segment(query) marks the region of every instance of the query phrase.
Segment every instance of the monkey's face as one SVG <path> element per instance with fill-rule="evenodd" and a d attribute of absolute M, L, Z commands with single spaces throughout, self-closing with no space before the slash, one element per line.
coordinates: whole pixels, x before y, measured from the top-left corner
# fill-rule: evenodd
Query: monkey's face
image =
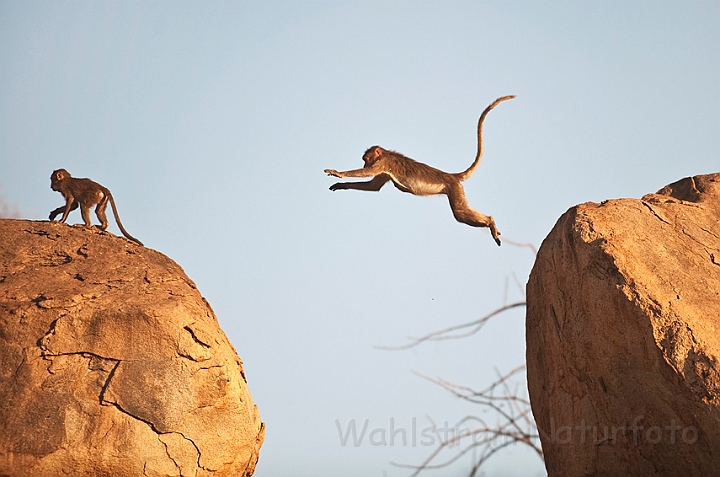
<path fill-rule="evenodd" d="M 64 179 L 67 173 L 64 169 L 60 169 L 53 172 L 51 176 L 51 189 L 54 191 L 59 191 L 59 183 L 60 183 L 62 179 Z"/>
<path fill-rule="evenodd" d="M 364 168 L 371 167 L 382 155 L 383 150 L 378 146 L 373 146 L 366 151 L 363 156 Z"/>

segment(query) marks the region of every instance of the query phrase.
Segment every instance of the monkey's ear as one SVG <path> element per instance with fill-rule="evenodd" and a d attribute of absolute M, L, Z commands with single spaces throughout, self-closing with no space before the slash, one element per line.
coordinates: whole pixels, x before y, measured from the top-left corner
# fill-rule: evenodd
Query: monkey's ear
<path fill-rule="evenodd" d="M 59 171 L 57 172 L 56 173 L 56 179 L 58 180 L 62 180 L 63 178 L 63 173 Z"/>
<path fill-rule="evenodd" d="M 380 147 L 376 147 L 374 151 L 374 155 L 376 159 L 377 158 L 382 154 L 382 151 Z"/>

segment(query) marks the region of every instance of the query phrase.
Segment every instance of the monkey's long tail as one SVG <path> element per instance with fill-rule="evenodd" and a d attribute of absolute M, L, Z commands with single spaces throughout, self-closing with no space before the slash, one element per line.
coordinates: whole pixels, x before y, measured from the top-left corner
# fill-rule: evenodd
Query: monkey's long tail
<path fill-rule="evenodd" d="M 461 181 L 468 179 L 474 172 L 480 163 L 482 157 L 483 147 L 482 128 L 486 115 L 501 102 L 515 98 L 515 95 L 507 95 L 509 96 L 504 96 L 497 99 L 486 108 L 481 115 L 478 122 L 477 132 L 478 136 L 478 146 L 476 158 L 469 168 L 463 172 L 455 174 L 457 178 Z"/>
<path fill-rule="evenodd" d="M 142 242 L 135 238 L 130 235 L 124 228 L 119 217 L 114 200 L 112 196 L 108 190 L 108 197 L 110 201 L 113 213 L 117 224 L 119 228 L 125 237 L 141 246 L 144 246 Z"/>

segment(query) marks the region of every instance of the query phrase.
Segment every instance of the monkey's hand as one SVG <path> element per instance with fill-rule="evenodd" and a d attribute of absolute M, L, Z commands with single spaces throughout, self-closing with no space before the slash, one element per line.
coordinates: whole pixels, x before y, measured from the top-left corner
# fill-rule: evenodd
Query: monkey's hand
<path fill-rule="evenodd" d="M 337 170 L 329 169 L 325 169 L 324 172 L 328 174 L 330 176 L 338 177 L 342 177 L 342 175 Z"/>
<path fill-rule="evenodd" d="M 49 215 L 49 221 L 54 221 L 58 214 L 58 212 L 54 211 L 52 211 Z"/>
<path fill-rule="evenodd" d="M 346 189 L 347 188 L 344 183 L 339 182 L 330 186 L 329 190 L 333 191 L 338 190 Z"/>

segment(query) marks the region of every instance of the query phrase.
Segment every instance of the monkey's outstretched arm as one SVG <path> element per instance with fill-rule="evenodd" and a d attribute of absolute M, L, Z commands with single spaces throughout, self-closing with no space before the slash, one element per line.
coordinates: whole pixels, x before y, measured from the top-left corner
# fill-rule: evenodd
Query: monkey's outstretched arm
<path fill-rule="evenodd" d="M 386 183 L 390 180 L 390 177 L 384 174 L 379 174 L 369 181 L 361 182 L 340 182 L 333 184 L 330 188 L 332 191 L 344 189 L 351 189 L 367 191 L 379 191 L 383 186 Z"/>
<path fill-rule="evenodd" d="M 79 204 L 75 199 L 71 199 L 66 202 L 66 205 L 64 205 L 55 209 L 50 213 L 49 218 L 50 221 L 54 221 L 56 216 L 60 214 L 64 214 L 60 220 L 61 223 L 64 223 L 67 218 L 68 214 L 72 211 L 78 208 Z"/>
<path fill-rule="evenodd" d="M 62 213 L 65 209 L 65 205 L 62 206 L 57 208 L 50 212 L 49 216 L 49 220 L 52 221 L 54 221 L 57 216 L 58 215 Z"/>
<path fill-rule="evenodd" d="M 360 178 L 365 177 L 372 177 L 377 175 L 383 171 L 377 169 L 373 167 L 359 169 L 346 171 L 337 171 L 333 169 L 326 169 L 324 172 L 331 176 L 342 178 L 345 177 L 356 177 Z"/>

